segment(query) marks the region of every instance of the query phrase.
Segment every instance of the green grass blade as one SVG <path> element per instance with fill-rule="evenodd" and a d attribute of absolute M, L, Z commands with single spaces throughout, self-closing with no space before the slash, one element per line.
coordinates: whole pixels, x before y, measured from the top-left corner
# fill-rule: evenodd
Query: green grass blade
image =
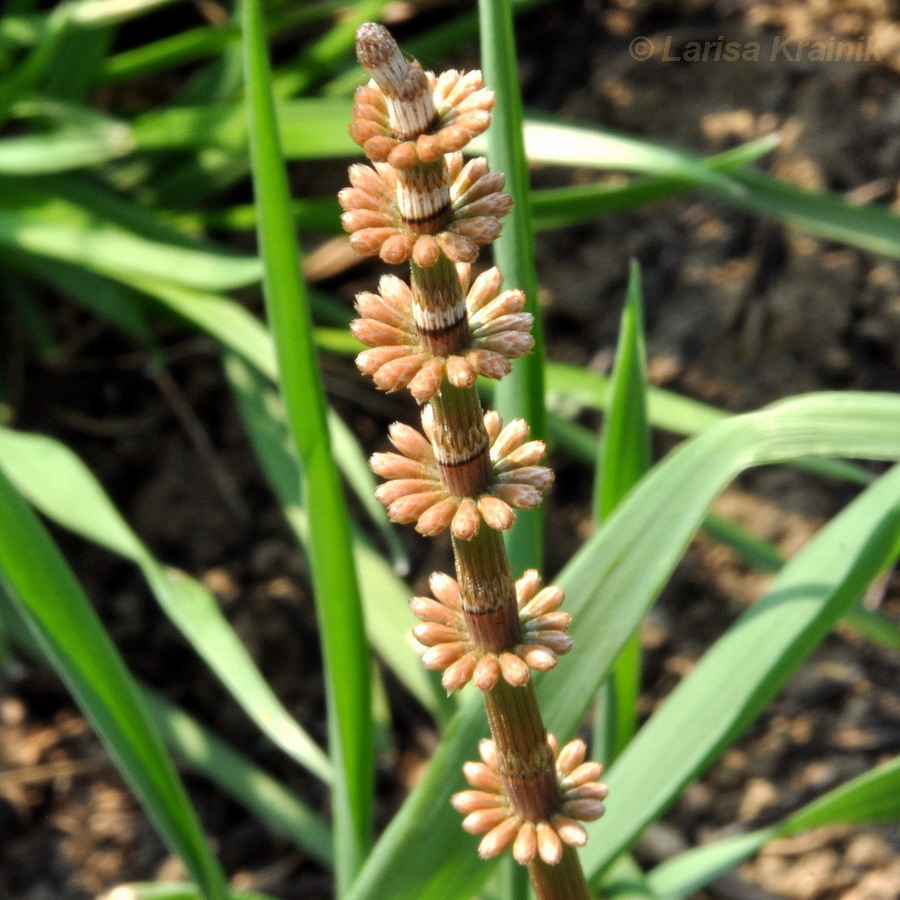
<path fill-rule="evenodd" d="M 346 479 L 371 520 L 379 526 L 380 533 L 387 543 L 392 563 L 397 574 L 404 575 L 409 572 L 409 559 L 397 530 L 388 519 L 385 508 L 375 497 L 376 483 L 367 458 L 362 452 L 357 438 L 336 412 L 329 410 L 329 430 L 334 451 Z M 317 333 L 317 346 L 322 345 Z M 348 333 L 341 331 L 342 336 Z"/>
<path fill-rule="evenodd" d="M 126 332 L 149 348 L 152 354 L 151 367 L 162 367 L 163 352 L 152 330 L 145 305 L 137 295 L 118 282 L 100 276 L 89 270 L 47 258 L 21 253 L 15 255 L 5 252 L 0 255 L 0 266 L 16 273 L 23 273 L 40 282 L 49 285 L 63 297 L 67 297 L 92 313 Z M 20 283 L 30 279 L 18 278 Z"/>
<path fill-rule="evenodd" d="M 72 25 L 71 4 L 60 4 L 51 12 L 46 15 L 40 39 L 26 57 L 10 72 L 0 78 L 0 125 L 4 124 L 14 103 L 31 93 L 53 63 L 60 46 L 64 41 Z"/>
<path fill-rule="evenodd" d="M 711 537 L 727 546 L 740 556 L 747 565 L 765 572 L 777 572 L 784 563 L 784 559 L 773 546 L 751 535 L 737 524 L 710 513 L 704 518 L 702 527 Z M 880 613 L 857 606 L 845 612 L 841 622 L 866 639 L 892 650 L 900 650 L 900 624 Z M 595 439 L 589 429 L 561 419 L 552 413 L 549 420 L 551 438 L 588 466 L 595 465 Z M 816 471 L 827 462 L 829 469 L 846 468 L 845 480 L 865 486 L 871 483 L 875 477 L 860 467 L 840 460 L 808 460 L 791 464 L 796 467 Z"/>
<path fill-rule="evenodd" d="M 496 93 L 491 126 L 487 133 L 488 157 L 493 168 L 506 174 L 506 191 L 518 201 L 510 214 L 504 219 L 502 236 L 492 245 L 494 259 L 503 275 L 505 287 L 522 289 L 526 296 L 526 309 L 534 315 L 534 351 L 516 362 L 512 372 L 499 383 L 495 396 L 495 405 L 506 422 L 521 417 L 527 421 L 535 438 L 543 439 L 546 430 L 544 400 L 544 346 L 540 312 L 537 300 L 538 281 L 534 263 L 534 237 L 528 201 L 529 177 L 522 133 L 522 108 L 510 0 L 479 0 L 482 62 L 486 85 Z M 543 567 L 543 510 L 539 508 L 519 515 L 507 542 L 513 572 L 532 567 Z"/>
<path fill-rule="evenodd" d="M 68 129 L 62 132 L 24 137 L 8 138 L 0 142 L 0 175 L 42 175 L 95 166 L 132 152 L 133 144 L 127 126 L 109 122 L 104 128 L 85 128 L 79 133 Z"/>
<path fill-rule="evenodd" d="M 38 292 L 29 280 L 17 277 L 9 271 L 3 271 L 4 258 L 0 255 L 0 294 L 3 298 L 6 306 L 21 326 L 23 332 L 38 358 L 43 361 L 51 359 L 60 350 L 60 342 L 55 325 L 42 307 Z M 5 395 L 5 384 L 2 391 Z"/>
<path fill-rule="evenodd" d="M 658 866 L 649 874 L 648 880 L 662 900 L 681 900 L 746 859 L 771 839 L 788 835 L 810 828 L 836 824 L 871 824 L 900 820 L 900 758 L 896 758 L 847 782 L 808 804 L 778 824 L 686 851 Z"/>
<path fill-rule="evenodd" d="M 648 413 L 651 425 L 680 435 L 696 435 L 716 422 L 726 419 L 731 414 L 710 405 L 652 386 L 647 389 Z M 598 411 L 606 411 L 609 392 L 609 378 L 570 364 L 547 363 L 547 404 L 551 410 L 571 410 L 573 402 Z M 793 462 L 794 466 L 820 475 L 837 478 L 862 486 L 868 485 L 872 479 L 870 474 L 855 464 L 842 460 L 812 459 Z M 572 437 L 576 433 L 570 430 Z"/>
<path fill-rule="evenodd" d="M 647 379 L 641 279 L 638 263 L 632 260 L 625 306 L 622 317 L 615 364 L 610 382 L 610 391 L 599 450 L 599 463 L 595 473 L 594 516 L 602 523 L 651 466 L 651 438 L 646 406 Z M 607 681 L 601 689 L 595 714 L 595 739 L 602 736 L 605 752 L 600 756 L 609 765 L 625 748 L 637 729 L 637 708 L 641 679 L 641 646 L 639 633 L 635 632 L 624 646 Z"/>
<path fill-rule="evenodd" d="M 768 216 L 796 225 L 813 234 L 893 258 L 900 258 L 900 217 L 884 207 L 853 205 L 835 194 L 811 192 L 755 172 L 720 172 L 697 156 L 650 142 L 602 130 L 559 125 L 530 120 L 526 125 L 526 144 L 530 161 L 639 172 L 684 179 L 703 189 L 711 192 L 722 201 L 741 209 Z"/>
<path fill-rule="evenodd" d="M 26 252 L 78 265 L 99 273 L 120 272 L 139 277 L 157 278 L 195 288 L 216 290 L 243 286 L 258 281 L 262 273 L 259 260 L 224 252 L 196 242 L 157 221 L 145 211 L 84 182 L 59 177 L 43 180 L 0 178 L 0 244 L 16 252 Z"/>
<path fill-rule="evenodd" d="M 309 552 L 325 661 L 331 750 L 336 772 L 334 799 L 336 872 L 339 896 L 345 891 L 367 855 L 371 836 L 371 809 L 374 772 L 370 685 L 370 660 L 353 557 L 349 523 L 337 469 L 330 450 L 324 393 L 315 355 L 309 311 L 293 229 L 288 189 L 276 128 L 274 105 L 270 89 L 270 71 L 261 16 L 257 0 L 244 0 L 243 17 L 248 110 L 254 190 L 260 210 L 259 243 L 265 266 L 264 286 L 267 312 L 275 342 L 288 423 L 302 471 L 309 507 L 317 512 L 311 521 Z"/>
<path fill-rule="evenodd" d="M 820 797 L 789 817 L 787 821 L 780 829 L 781 834 L 793 834 L 806 829 L 834 823 L 867 824 L 900 820 L 900 758 L 895 758 Z"/>
<path fill-rule="evenodd" d="M 532 162 L 650 174 L 682 177 L 701 185 L 714 185 L 726 196 L 738 195 L 745 190 L 705 163 L 700 156 L 650 141 L 607 130 L 554 123 L 530 116 L 525 123 L 524 130 L 528 159 Z"/>
<path fill-rule="evenodd" d="M 618 211 L 631 209 L 697 187 L 697 179 L 688 177 L 684 173 L 677 175 L 650 176 L 633 180 L 623 185 L 596 183 L 533 191 L 531 197 L 532 213 L 536 230 L 543 230 L 576 224 Z M 762 157 L 778 145 L 778 135 L 770 135 L 752 141 L 723 153 L 703 158 L 701 164 L 717 172 L 726 173 L 742 168 Z"/>
<path fill-rule="evenodd" d="M 240 42 L 240 28 L 235 24 L 228 23 L 184 30 L 172 35 L 116 54 L 107 58 L 99 75 L 99 80 L 112 83 L 131 80 L 156 73 L 177 66 L 211 57 Z M 300 9 L 289 9 L 284 12 L 273 12 L 267 31 L 271 35 L 312 23 L 338 10 L 345 5 L 345 0 L 321 0 L 321 2 L 310 2 Z"/>
<path fill-rule="evenodd" d="M 644 875 L 643 871 L 629 855 L 624 854 L 610 866 L 604 876 L 600 895 L 607 900 L 657 900 L 657 896 Z"/>
<path fill-rule="evenodd" d="M 866 639 L 896 652 L 900 652 L 900 622 L 889 618 L 883 614 L 860 606 L 856 606 L 847 611 L 842 618 L 842 623 Z"/>
<path fill-rule="evenodd" d="M 86 27 L 100 27 L 124 22 L 145 14 L 151 13 L 162 7 L 180 2 L 182 0 L 75 0 L 71 4 L 71 13 L 73 21 Z"/>
<path fill-rule="evenodd" d="M 119 52 L 106 58 L 98 75 L 98 80 L 105 83 L 115 83 L 132 80 L 157 73 L 166 69 L 212 57 L 240 39 L 240 29 L 231 23 L 183 30 L 161 39 Z"/>
<path fill-rule="evenodd" d="M 208 900 L 227 900 L 227 891 L 223 874 L 208 848 L 190 802 L 129 674 L 81 588 L 44 527 L 4 475 L 0 471 L 0 571 L 8 591 L 45 654 L 74 695 L 172 851 L 180 857 Z"/>
<path fill-rule="evenodd" d="M 48 437 L 22 433 L 0 428 L 0 465 L 22 494 L 45 515 L 72 531 L 134 562 L 141 570 L 164 611 L 217 676 L 246 713 L 274 743 L 304 767 L 328 783 L 333 772 L 327 757 L 280 703 L 222 613 L 214 597 L 205 586 L 181 572 L 158 562 L 126 523 L 90 471 L 70 449 Z"/>
<path fill-rule="evenodd" d="M 296 227 L 304 231 L 328 235 L 337 235 L 343 233 L 340 223 L 341 208 L 336 198 L 324 197 L 294 200 L 292 206 L 294 213 Z M 243 231 L 255 229 L 257 221 L 256 208 L 251 204 L 244 204 L 218 210 L 201 211 L 186 214 L 187 221 L 203 223 L 206 227 L 226 230 Z"/>
<path fill-rule="evenodd" d="M 900 259 L 900 216 L 885 207 L 874 205 L 855 205 L 832 193 L 808 191 L 762 174 L 748 171 L 732 173 L 730 180 L 744 189 L 737 199 L 723 198 L 742 209 L 789 223 L 819 237 L 840 242 L 895 259 Z M 719 197 L 718 188 L 711 189 Z"/>
<path fill-rule="evenodd" d="M 559 579 L 567 594 L 566 609 L 573 614 L 574 649 L 561 659 L 553 678 L 541 679 L 537 686 L 542 709 L 546 711 L 549 729 L 562 740 L 573 734 L 626 639 L 632 633 L 674 569 L 714 497 L 744 468 L 818 455 L 900 460 L 900 398 L 889 394 L 827 393 L 803 396 L 724 421 L 675 451 L 644 477 L 603 526 L 574 557 Z M 425 776 L 376 845 L 351 894 L 352 900 L 460 900 L 471 897 L 490 870 L 474 853 L 475 841 L 460 830 L 458 817 L 448 805 L 449 794 L 465 785 L 458 771 L 464 761 L 476 758 L 476 744 L 486 731 L 480 699 L 470 696 L 448 730 Z"/>
<path fill-rule="evenodd" d="M 765 572 L 776 573 L 783 565 L 785 560 L 772 545 L 753 536 L 737 524 L 710 513 L 704 518 L 702 527 L 711 537 L 727 546 L 740 556 L 747 565 Z M 892 650 L 900 650 L 900 624 L 875 611 L 857 606 L 845 612 L 841 622 L 866 639 Z M 588 466 L 596 464 L 595 441 L 592 431 L 551 413 L 549 420 L 550 438 Z M 840 460 L 805 460 L 790 465 L 821 474 L 828 474 L 865 487 L 873 482 L 874 476 L 860 466 Z M 687 398 L 670 395 L 674 401 L 684 400 L 688 404 L 695 403 Z"/>
<path fill-rule="evenodd" d="M 587 829 L 592 838 L 582 857 L 586 870 L 595 875 L 632 842 L 646 825 L 662 812 L 689 780 L 696 776 L 746 727 L 832 627 L 844 610 L 857 600 L 894 553 L 900 526 L 900 467 L 896 467 L 856 499 L 783 569 L 768 592 L 713 646 L 644 727 L 606 777 L 611 796 L 618 796 L 618 803 L 611 804 L 603 821 Z"/>
<path fill-rule="evenodd" d="M 99 69 L 115 37 L 114 27 L 81 28 L 68 32 L 58 49 L 48 70 L 42 80 L 41 89 L 43 94 L 78 104 L 89 104 L 92 87 L 96 81 Z"/>
<path fill-rule="evenodd" d="M 647 385 L 642 293 L 639 265 L 633 261 L 631 265 L 626 304 L 622 318 L 615 364 L 610 382 L 610 391 L 601 442 L 600 457 L 595 484 L 595 518 L 604 521 L 651 466 L 651 444 L 646 398 Z"/>

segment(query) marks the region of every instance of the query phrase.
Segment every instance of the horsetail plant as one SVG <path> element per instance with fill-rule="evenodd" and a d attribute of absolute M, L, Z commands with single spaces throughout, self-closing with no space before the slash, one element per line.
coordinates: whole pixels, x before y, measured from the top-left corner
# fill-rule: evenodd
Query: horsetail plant
<path fill-rule="evenodd" d="M 575 848 L 584 845 L 588 834 L 578 820 L 592 821 L 603 815 L 606 787 L 598 781 L 602 765 L 586 761 L 586 745 L 578 738 L 562 747 L 546 732 L 529 671 L 548 671 L 572 645 L 561 588 L 543 585 L 536 569 L 514 579 L 501 532 L 512 528 L 516 510 L 536 508 L 553 481 L 553 472 L 540 464 L 547 450 L 520 418 L 504 426 L 495 411 L 483 411 L 476 388 L 478 374 L 498 380 L 511 371 L 511 361 L 532 350 L 532 321 L 522 290 L 502 290 L 501 273 L 493 267 L 475 277 L 472 268 L 481 250 L 500 235 L 500 218 L 513 207 L 501 173 L 492 173 L 483 157 L 464 162 L 461 150 L 490 124 L 494 94 L 484 87 L 481 73 L 450 70 L 438 76 L 407 60 L 387 30 L 370 22 L 357 31 L 357 56 L 372 80 L 357 91 L 350 133 L 373 164 L 350 167 L 351 187 L 340 192 L 344 226 L 356 251 L 395 264 L 410 262 L 410 285 L 390 274 L 381 279 L 378 292 L 358 294 L 352 332 L 369 349 L 359 354 L 356 365 L 383 391 L 408 390 L 420 405 L 423 432 L 396 422 L 388 435 L 397 452 L 374 454 L 371 468 L 386 480 L 375 492 L 394 522 L 415 523 L 417 532 L 432 537 L 450 528 L 457 577 L 437 572 L 430 580 L 433 597 L 414 597 L 410 606 L 422 623 L 413 632 L 425 648 L 423 665 L 441 671 L 444 689 L 458 691 L 471 681 L 482 691 L 492 738 L 480 744 L 481 761 L 466 763 L 463 772 L 472 789 L 455 794 L 452 801 L 467 832 L 482 836 L 478 851 L 486 859 L 511 848 L 515 860 L 526 867 L 540 900 L 590 898 Z"/>

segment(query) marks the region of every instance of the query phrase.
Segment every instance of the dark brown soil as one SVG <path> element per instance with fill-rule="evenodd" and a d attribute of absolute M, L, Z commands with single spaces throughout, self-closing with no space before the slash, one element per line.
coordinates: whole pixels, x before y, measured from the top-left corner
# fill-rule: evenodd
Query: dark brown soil
<path fill-rule="evenodd" d="M 886 0 L 674 4 L 657 0 L 561 2 L 521 20 L 525 102 L 568 119 L 599 124 L 707 154 L 777 129 L 784 140 L 762 166 L 788 180 L 900 209 L 896 174 L 900 160 L 900 7 Z M 817 239 L 771 220 L 740 214 L 695 194 L 538 238 L 538 260 L 551 357 L 606 370 L 611 364 L 629 257 L 640 260 L 644 272 L 651 376 L 656 383 L 738 412 L 798 392 L 823 389 L 899 390 L 900 268 L 883 258 Z M 165 380 L 150 377 L 142 348 L 48 295 L 62 349 L 51 358 L 37 359 L 20 337 L 8 364 L 16 391 L 16 427 L 53 434 L 80 453 L 156 556 L 201 578 L 213 591 L 287 708 L 324 744 L 323 700 L 308 574 L 252 457 L 210 343 L 169 328 L 159 332 L 169 363 Z M 176 877 L 180 873 L 55 676 L 26 661 L 7 665 L 0 689 L 0 900 L 85 900 L 126 881 Z M 775 821 L 807 800 L 893 756 L 900 745 L 900 661 L 840 626 L 734 748 L 640 841 L 636 853 L 648 865 L 704 840 Z M 133 672 L 173 698 L 327 813 L 327 797 L 257 733 L 163 617 L 133 568 L 64 533 L 57 536 Z M 900 895 L 900 828 L 827 828 L 774 844 L 699 896 L 740 900 L 892 900 Z M 645 626 L 646 680 L 640 713 L 647 716 L 768 582 L 702 536 L 695 543 Z M 189 773 L 187 784 L 233 883 L 286 899 L 330 897 L 330 878 L 316 865 Z M 716 507 L 790 555 L 853 495 L 847 488 L 778 468 L 745 476 Z M 746 63 L 635 61 L 627 48 L 636 35 L 648 36 L 658 48 L 717 38 L 772 46 L 774 39 L 817 41 L 861 37 L 877 49 L 878 59 L 853 64 L 777 58 Z M 380 759 L 379 820 L 384 824 L 426 759 L 435 737 L 426 720 L 405 701 L 397 705 L 395 748 Z M 404 399 L 376 396 L 347 360 L 327 359 L 327 384 L 345 418 L 369 447 L 381 441 L 385 422 L 412 414 Z M 558 452 L 559 485 L 550 507 L 555 534 L 548 569 L 557 571 L 588 532 L 588 472 Z M 435 549 L 406 532 L 416 580 L 447 563 L 446 547 Z M 900 616 L 900 584 L 895 576 L 867 599 L 893 618 Z M 368 267 L 326 284 L 343 299 L 375 280 Z M 549 186 L 598 176 L 543 169 L 534 178 Z M 176 413 L 182 396 L 204 440 L 199 442 Z M 472 66 L 476 47 L 460 55 Z"/>

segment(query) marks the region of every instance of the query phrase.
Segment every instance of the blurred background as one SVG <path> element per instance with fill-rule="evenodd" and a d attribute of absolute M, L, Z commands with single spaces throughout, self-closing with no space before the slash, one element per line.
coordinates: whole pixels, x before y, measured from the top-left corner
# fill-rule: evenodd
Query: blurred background
<path fill-rule="evenodd" d="M 258 469 L 223 375 L 215 342 L 127 287 L 120 305 L 96 273 L 74 302 L 67 265 L 15 244 L 0 221 L 0 345 L 3 357 L 0 411 L 4 424 L 56 437 L 80 454 L 155 556 L 192 574 L 211 589 L 280 698 L 317 739 L 325 743 L 324 703 L 307 569 Z M 522 93 L 528 114 L 615 130 L 704 156 L 777 132 L 778 144 L 754 166 L 793 185 L 900 212 L 900 4 L 886 0 L 687 0 L 531 1 L 517 4 Z M 894 256 L 818 234 L 760 208 L 740 211 L 709 194 L 689 190 L 678 197 L 595 215 L 573 226 L 540 229 L 536 257 L 549 358 L 605 373 L 611 368 L 630 258 L 643 267 L 650 382 L 731 412 L 747 411 L 791 394 L 822 389 L 900 390 L 900 269 Z M 84 900 L 127 880 L 175 879 L 180 873 L 56 676 L 4 647 L 0 675 L 0 899 Z M 650 864 L 711 836 L 759 826 L 896 753 L 900 740 L 900 666 L 896 654 L 841 626 L 740 741 L 639 843 L 636 856 Z M 66 37 L 27 94 L 122 121 L 191 103 L 231 101 L 241 92 L 232 7 L 214 0 L 184 0 L 103 27 L 101 38 Z M 58 529 L 56 536 L 133 672 L 204 721 L 325 811 L 325 791 L 262 738 L 161 613 L 134 566 Z M 700 896 L 736 900 L 890 900 L 900 895 L 900 829 L 829 828 L 775 843 Z M 238 221 L 253 197 L 241 154 L 185 149 L 154 153 L 123 140 L 120 155 L 87 167 L 88 176 L 237 252 L 254 253 L 252 220 Z M 759 595 L 769 578 L 703 535 L 697 539 L 645 625 L 646 673 L 640 713 L 647 716 L 723 630 Z M 403 47 L 475 10 L 469 1 L 271 4 L 270 15 L 284 24 L 272 44 L 284 96 L 328 96 L 358 78 L 349 45 L 321 54 L 338 26 L 361 11 L 389 24 Z M 286 898 L 330 897 L 330 875 L 202 780 L 187 774 L 190 792 L 234 884 Z M 289 170 L 296 198 L 311 201 L 297 219 L 309 282 L 333 304 L 319 306 L 320 325 L 347 319 L 355 292 L 372 288 L 381 268 L 348 253 L 333 198 L 352 158 L 292 162 Z M 790 556 L 855 493 L 854 487 L 775 466 L 743 477 L 718 500 L 714 509 Z M 380 757 L 379 825 L 386 822 L 425 765 L 437 738 L 422 710 L 400 692 L 392 699 L 392 734 Z M 368 450 L 383 449 L 385 424 L 412 416 L 407 397 L 376 395 L 345 353 L 322 354 L 326 385 L 335 407 Z M 550 578 L 593 529 L 589 501 L 593 474 L 563 450 L 555 450 L 558 484 L 548 504 L 555 538 L 546 550 Z M 54 4 L 9 0 L 0 23 L 0 67 L 20 72 L 22 37 Z M 452 28 L 418 56 L 427 69 L 478 67 L 478 34 L 471 24 Z M 448 559 L 448 545 L 400 530 L 415 591 Z M 614 188 L 629 175 L 538 164 L 532 186 L 545 189 L 602 181 Z M 900 584 L 896 576 L 879 584 L 866 603 L 899 620 Z M 0 213 L 29 202 L 29 187 L 8 173 L 0 177 Z M 175 51 L 200 29 L 222 48 L 199 56 Z M 30 133 L 25 114 L 7 121 L 0 138 Z M 258 289 L 235 293 L 248 310 L 262 314 Z M 5 79 L 0 107 L 16 102 L 14 77 Z M 674 434 L 656 434 L 657 457 L 676 445 Z M 148 46 L 169 48 L 162 64 L 140 54 Z M 34 182 L 53 195 L 55 173 Z M 600 418 L 582 411 L 579 421 L 596 429 Z M 304 22 L 304 7 L 323 11 Z"/>

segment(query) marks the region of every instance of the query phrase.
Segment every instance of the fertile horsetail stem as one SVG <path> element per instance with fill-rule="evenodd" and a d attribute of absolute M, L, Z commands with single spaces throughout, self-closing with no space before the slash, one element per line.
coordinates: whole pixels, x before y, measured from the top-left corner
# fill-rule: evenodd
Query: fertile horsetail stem
<path fill-rule="evenodd" d="M 586 759 L 586 745 L 578 739 L 559 749 L 555 737 L 546 733 L 530 674 L 551 670 L 572 645 L 562 589 L 544 585 L 535 569 L 513 578 L 501 533 L 513 526 L 517 510 L 535 508 L 553 481 L 553 471 L 541 465 L 546 449 L 542 441 L 530 440 L 528 423 L 517 419 L 504 426 L 496 412 L 483 410 L 474 384 L 478 375 L 499 380 L 511 370 L 511 361 L 531 351 L 533 320 L 520 290 L 502 290 L 501 273 L 493 267 L 473 278 L 472 263 L 501 232 L 501 219 L 513 207 L 501 173 L 491 173 L 485 158 L 464 160 L 461 150 L 489 126 L 495 95 L 483 86 L 481 73 L 450 70 L 437 76 L 405 58 L 387 30 L 370 22 L 357 31 L 357 55 L 372 80 L 357 91 L 350 133 L 373 164 L 350 167 L 351 187 L 340 192 L 343 225 L 355 250 L 393 264 L 410 263 L 410 283 L 384 275 L 377 291 L 358 294 L 352 333 L 369 348 L 357 357 L 358 368 L 386 392 L 407 389 L 421 406 L 422 431 L 396 422 L 388 434 L 396 452 L 374 453 L 370 465 L 385 481 L 375 492 L 393 521 L 412 524 L 426 537 L 451 530 L 456 578 L 436 572 L 430 582 L 433 597 L 414 597 L 410 606 L 421 622 L 414 634 L 426 648 L 423 665 L 443 672 L 442 683 L 448 691 L 460 690 L 471 680 L 482 693 L 493 740 L 481 741 L 481 761 L 466 763 L 463 773 L 471 788 L 452 797 L 466 831 L 483 836 L 477 852 L 488 859 L 511 847 L 515 860 L 528 867 L 538 900 L 588 900 L 589 892 L 574 849 L 588 838 L 580 822 L 601 817 L 607 788 L 597 780 L 603 767 Z"/>

